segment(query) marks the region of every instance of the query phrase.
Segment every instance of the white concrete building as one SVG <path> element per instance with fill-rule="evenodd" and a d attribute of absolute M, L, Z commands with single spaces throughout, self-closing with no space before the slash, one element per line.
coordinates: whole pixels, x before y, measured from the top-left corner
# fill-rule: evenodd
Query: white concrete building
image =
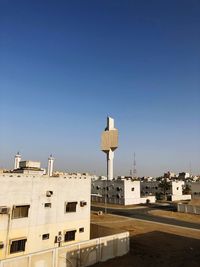
<path fill-rule="evenodd" d="M 174 201 L 183 200 L 187 200 L 191 199 L 191 195 L 185 195 L 183 194 L 183 190 L 185 183 L 184 181 L 169 181 L 170 188 L 168 189 L 166 193 L 168 201 L 169 200 Z M 144 196 L 149 195 L 160 196 L 158 195 L 163 193 L 163 192 L 162 188 L 158 185 L 160 185 L 160 181 L 156 181 L 150 182 L 144 181 L 142 182 L 141 183 L 141 195 Z"/>
<path fill-rule="evenodd" d="M 118 178 L 120 179 L 106 180 L 102 180 L 100 179 L 92 182 L 92 201 L 95 202 L 100 202 L 104 203 L 106 199 L 107 203 L 126 205 L 137 204 L 138 204 L 150 202 L 154 203 L 155 201 L 155 196 L 148 196 L 141 198 L 140 193 L 140 181 L 135 181 L 130 178 Z"/>
<path fill-rule="evenodd" d="M 68 245 L 83 241 L 89 240 L 90 236 L 90 200 L 91 180 L 86 176 L 75 177 L 71 176 L 50 177 L 46 175 L 42 175 L 39 163 L 34 163 L 30 162 L 20 162 L 19 169 L 12 173 L 0 173 L 0 182 L 1 186 L 0 195 L 0 260 L 16 257 L 45 250 Z"/>

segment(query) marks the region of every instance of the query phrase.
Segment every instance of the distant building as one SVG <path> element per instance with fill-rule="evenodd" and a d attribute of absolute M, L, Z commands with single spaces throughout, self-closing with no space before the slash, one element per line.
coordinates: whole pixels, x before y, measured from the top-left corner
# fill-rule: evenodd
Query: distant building
<path fill-rule="evenodd" d="M 105 197 L 108 203 L 125 205 L 138 204 L 150 202 L 153 203 L 155 202 L 155 196 L 149 196 L 141 197 L 140 194 L 140 181 L 135 181 L 130 178 L 131 177 L 127 178 L 119 177 L 121 178 L 110 180 L 100 179 L 92 182 L 92 201 L 95 202 L 100 202 L 104 203 L 105 201 Z"/>
<path fill-rule="evenodd" d="M 18 168 L 13 170 L 13 173 L 21 173 L 26 174 L 30 174 L 34 175 L 32 174 L 42 175 L 44 174 L 44 170 L 40 168 L 40 162 L 30 161 L 20 161 L 19 164 Z"/>
<path fill-rule="evenodd" d="M 167 171 L 169 172 L 164 173 L 164 178 L 169 178 L 170 179 L 176 177 L 176 174 L 173 172 Z"/>
<path fill-rule="evenodd" d="M 190 174 L 186 172 L 183 172 L 179 173 L 179 174 L 178 178 L 182 180 L 184 180 L 188 178 L 190 178 Z"/>
<path fill-rule="evenodd" d="M 182 181 L 170 181 L 169 179 L 169 182 L 170 188 L 166 191 L 167 199 L 173 201 L 189 199 L 191 199 L 191 195 L 184 195 L 183 192 L 184 184 L 186 184 Z M 156 198 L 158 199 L 162 196 L 163 192 L 162 188 L 160 186 L 161 181 L 155 181 L 151 182 L 143 181 L 141 183 L 141 194 L 142 196 L 151 195 L 158 197 Z"/>
<path fill-rule="evenodd" d="M 200 182 L 194 182 L 190 184 L 191 186 L 192 199 L 200 199 Z"/>

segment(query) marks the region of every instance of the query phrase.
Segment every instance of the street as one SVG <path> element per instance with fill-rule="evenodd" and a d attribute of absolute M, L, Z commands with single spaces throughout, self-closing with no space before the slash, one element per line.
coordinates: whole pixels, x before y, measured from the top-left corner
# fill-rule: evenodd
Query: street
<path fill-rule="evenodd" d="M 107 213 L 123 216 L 142 220 L 154 222 L 159 223 L 168 224 L 170 225 L 184 227 L 189 228 L 196 229 L 200 230 L 200 224 L 195 222 L 193 223 L 174 219 L 170 218 L 160 217 L 147 213 L 152 210 L 158 210 L 158 209 L 162 210 L 175 211 L 176 209 L 175 205 L 169 204 L 167 203 L 166 205 L 160 204 L 152 204 L 145 207 L 140 207 L 132 209 L 123 209 L 116 208 L 118 209 L 107 207 Z M 92 206 L 91 209 L 93 211 L 100 211 L 100 210 L 104 212 L 104 209 L 103 202 L 101 207 Z"/>

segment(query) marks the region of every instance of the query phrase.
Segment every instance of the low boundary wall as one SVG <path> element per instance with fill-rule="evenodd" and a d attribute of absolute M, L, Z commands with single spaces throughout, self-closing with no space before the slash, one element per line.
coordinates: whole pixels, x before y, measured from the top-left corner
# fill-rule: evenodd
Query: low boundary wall
<path fill-rule="evenodd" d="M 175 201 L 186 200 L 191 200 L 191 195 L 172 195 L 171 197 L 171 201 Z"/>
<path fill-rule="evenodd" d="M 178 212 L 189 213 L 193 214 L 197 214 L 200 215 L 200 206 L 191 205 L 185 204 L 178 204 L 177 208 Z"/>
<path fill-rule="evenodd" d="M 129 251 L 129 232 L 125 232 L 93 239 L 71 245 L 60 247 L 34 253 L 23 256 L 2 260 L 0 262 L 0 267 L 83 267 L 92 265 L 98 262 L 103 261 L 127 254 Z"/>

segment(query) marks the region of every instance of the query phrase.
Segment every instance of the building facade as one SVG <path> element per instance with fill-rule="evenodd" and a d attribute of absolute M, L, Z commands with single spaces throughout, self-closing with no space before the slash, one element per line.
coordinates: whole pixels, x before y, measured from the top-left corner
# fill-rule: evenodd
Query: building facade
<path fill-rule="evenodd" d="M 166 192 L 167 199 L 173 201 L 183 200 L 187 200 L 191 199 L 191 195 L 188 194 L 186 195 L 183 194 L 183 189 L 185 184 L 184 181 L 169 181 L 169 188 Z M 159 195 L 163 194 L 163 190 L 160 186 L 161 181 L 154 181 L 150 182 L 145 181 L 141 182 L 141 195 L 144 196 L 149 195 L 153 195 L 159 198 Z"/>
<path fill-rule="evenodd" d="M 136 181 L 131 179 L 132 178 L 121 178 L 117 179 L 109 180 L 104 180 L 100 179 L 98 180 L 92 181 L 92 201 L 95 202 L 100 202 L 104 203 L 106 201 L 109 203 L 114 204 L 129 205 L 134 204 L 138 204 L 150 202 L 154 203 L 155 201 L 155 196 L 150 196 L 142 197 L 141 199 L 140 192 L 140 181 Z"/>
<path fill-rule="evenodd" d="M 91 180 L 87 176 L 73 177 L 69 176 L 51 177 L 38 173 L 30 174 L 30 169 L 28 173 L 1 173 L 0 176 L 1 189 L 0 194 L 0 260 L 10 258 L 44 250 L 69 245 L 77 242 L 89 240 L 90 236 L 90 200 Z"/>

